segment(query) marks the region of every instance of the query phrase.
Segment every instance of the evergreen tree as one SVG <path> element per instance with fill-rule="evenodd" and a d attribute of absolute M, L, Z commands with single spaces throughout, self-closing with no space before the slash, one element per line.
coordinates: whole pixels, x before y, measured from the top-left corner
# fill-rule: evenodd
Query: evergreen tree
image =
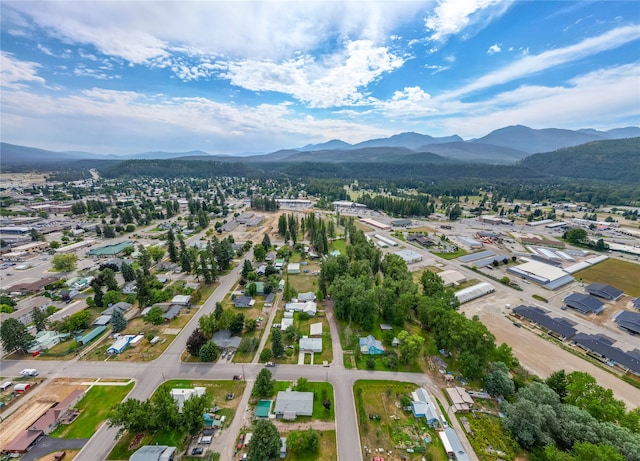
<path fill-rule="evenodd" d="M 284 346 L 283 346 L 281 330 L 276 328 L 272 332 L 272 352 L 275 357 L 281 357 L 284 352 Z"/>
<path fill-rule="evenodd" d="M 167 242 L 169 258 L 172 263 L 178 263 L 178 253 L 177 249 L 175 245 L 175 236 L 171 227 L 167 233 Z M 169 203 L 171 202 L 166 202 Z"/>
<path fill-rule="evenodd" d="M 33 321 L 37 332 L 39 332 L 47 329 L 48 323 L 48 315 L 45 309 L 42 309 L 37 306 L 33 308 L 32 313 Z"/>
<path fill-rule="evenodd" d="M 270 370 L 264 367 L 258 374 L 254 385 L 253 394 L 258 397 L 262 398 L 271 397 L 274 391 L 275 381 L 272 378 L 272 374 Z"/>
<path fill-rule="evenodd" d="M 110 321 L 112 329 L 114 333 L 118 333 L 122 331 L 126 328 L 127 324 L 127 320 L 121 311 L 116 308 L 113 313 Z"/>
<path fill-rule="evenodd" d="M 129 282 L 134 281 L 136 277 L 134 269 L 128 263 L 124 262 L 123 262 L 121 266 L 121 271 L 123 278 L 125 282 Z"/>

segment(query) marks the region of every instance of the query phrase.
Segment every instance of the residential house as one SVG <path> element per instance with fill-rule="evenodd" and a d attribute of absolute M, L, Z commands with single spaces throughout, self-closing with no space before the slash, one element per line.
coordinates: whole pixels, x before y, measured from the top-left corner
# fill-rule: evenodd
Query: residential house
<path fill-rule="evenodd" d="M 371 335 L 366 336 L 368 337 L 359 337 L 359 343 L 360 349 L 362 354 L 369 355 L 379 355 L 384 354 L 386 348 L 383 346 L 381 341 L 376 339 Z"/>
<path fill-rule="evenodd" d="M 233 336 L 229 330 L 219 330 L 213 334 L 212 341 L 220 348 L 226 350 L 231 349 L 235 350 L 238 348 L 241 341 L 241 338 L 237 336 Z"/>
<path fill-rule="evenodd" d="M 170 390 L 170 394 L 176 403 L 178 407 L 179 411 L 181 411 L 185 401 L 193 397 L 200 397 L 206 393 L 206 387 L 195 387 L 193 388 L 175 388 Z"/>
<path fill-rule="evenodd" d="M 439 409 L 434 403 L 427 391 L 423 388 L 419 388 L 415 391 L 411 393 L 412 399 L 412 411 L 415 418 L 425 417 L 427 424 L 431 427 L 438 427 L 440 423 L 439 416 Z"/>
<path fill-rule="evenodd" d="M 149 445 L 139 448 L 129 459 L 129 461 L 174 461 L 175 457 L 176 447 L 172 447 L 164 445 Z"/>
<path fill-rule="evenodd" d="M 316 300 L 316 296 L 314 292 L 306 292 L 304 293 L 299 293 L 297 297 L 298 301 L 301 302 L 314 301 Z"/>
<path fill-rule="evenodd" d="M 299 341 L 299 348 L 300 352 L 305 352 L 322 353 L 322 338 L 310 338 L 304 335 Z"/>
<path fill-rule="evenodd" d="M 277 419 L 282 419 L 293 420 L 298 416 L 312 416 L 313 410 L 313 406 L 314 392 L 303 392 L 293 391 L 289 390 L 278 392 L 274 412 Z"/>
<path fill-rule="evenodd" d="M 190 295 L 175 295 L 171 301 L 171 304 L 177 304 L 183 306 L 189 306 L 191 297 Z"/>
<path fill-rule="evenodd" d="M 455 411 L 470 411 L 474 404 L 473 400 L 467 391 L 461 387 L 458 386 L 446 388 L 446 391 L 450 401 L 451 401 Z"/>
<path fill-rule="evenodd" d="M 266 297 L 264 305 L 264 307 L 272 307 L 273 303 L 275 299 L 275 293 L 269 293 Z"/>
<path fill-rule="evenodd" d="M 119 354 L 123 352 L 129 347 L 131 339 L 134 335 L 125 335 L 119 337 L 107 350 L 107 354 L 114 355 Z"/>
<path fill-rule="evenodd" d="M 254 306 L 255 304 L 255 300 L 248 296 L 246 296 L 242 295 L 244 296 L 239 296 L 234 299 L 233 301 L 236 308 L 249 308 Z"/>

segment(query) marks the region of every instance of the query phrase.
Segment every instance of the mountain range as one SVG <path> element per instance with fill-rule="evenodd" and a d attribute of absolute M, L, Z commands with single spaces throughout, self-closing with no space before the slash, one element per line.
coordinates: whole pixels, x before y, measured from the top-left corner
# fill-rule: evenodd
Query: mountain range
<path fill-rule="evenodd" d="M 338 139 L 319 144 L 310 144 L 299 148 L 285 149 L 270 153 L 247 156 L 246 154 L 212 155 L 202 151 L 174 152 L 148 152 L 131 155 L 108 155 L 85 152 L 58 152 L 4 143 L 0 143 L 0 158 L 4 166 L 18 165 L 23 166 L 63 163 L 75 160 L 175 159 L 206 159 L 227 162 L 246 162 L 249 157 L 252 162 L 329 162 L 333 163 L 382 162 L 392 162 L 445 164 L 455 162 L 502 164 L 513 164 L 533 154 L 553 151 L 597 141 L 640 137 L 640 127 L 628 127 L 602 131 L 592 129 L 572 130 L 551 128 L 547 129 L 533 129 L 519 124 L 498 129 L 480 138 L 465 140 L 459 136 L 435 137 L 413 132 L 400 133 L 387 138 L 370 139 L 353 145 Z"/>

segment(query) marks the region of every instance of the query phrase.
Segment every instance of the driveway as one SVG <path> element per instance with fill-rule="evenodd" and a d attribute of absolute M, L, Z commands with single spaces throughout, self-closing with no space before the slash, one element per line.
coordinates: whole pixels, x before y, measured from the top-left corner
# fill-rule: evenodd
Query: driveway
<path fill-rule="evenodd" d="M 34 461 L 44 456 L 53 452 L 62 451 L 69 449 L 81 449 L 86 444 L 89 439 L 71 439 L 53 438 L 48 436 L 44 436 L 39 439 L 35 446 L 21 458 L 21 461 Z"/>

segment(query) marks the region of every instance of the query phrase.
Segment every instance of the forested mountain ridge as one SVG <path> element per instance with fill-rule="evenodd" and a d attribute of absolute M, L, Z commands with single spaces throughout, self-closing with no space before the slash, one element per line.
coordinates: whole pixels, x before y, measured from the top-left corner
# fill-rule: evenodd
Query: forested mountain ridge
<path fill-rule="evenodd" d="M 596 141 L 578 146 L 565 148 L 550 152 L 535 154 L 524 159 L 518 164 L 533 170 L 560 177 L 583 178 L 632 182 L 640 182 L 640 137 L 627 139 L 600 141 Z"/>

